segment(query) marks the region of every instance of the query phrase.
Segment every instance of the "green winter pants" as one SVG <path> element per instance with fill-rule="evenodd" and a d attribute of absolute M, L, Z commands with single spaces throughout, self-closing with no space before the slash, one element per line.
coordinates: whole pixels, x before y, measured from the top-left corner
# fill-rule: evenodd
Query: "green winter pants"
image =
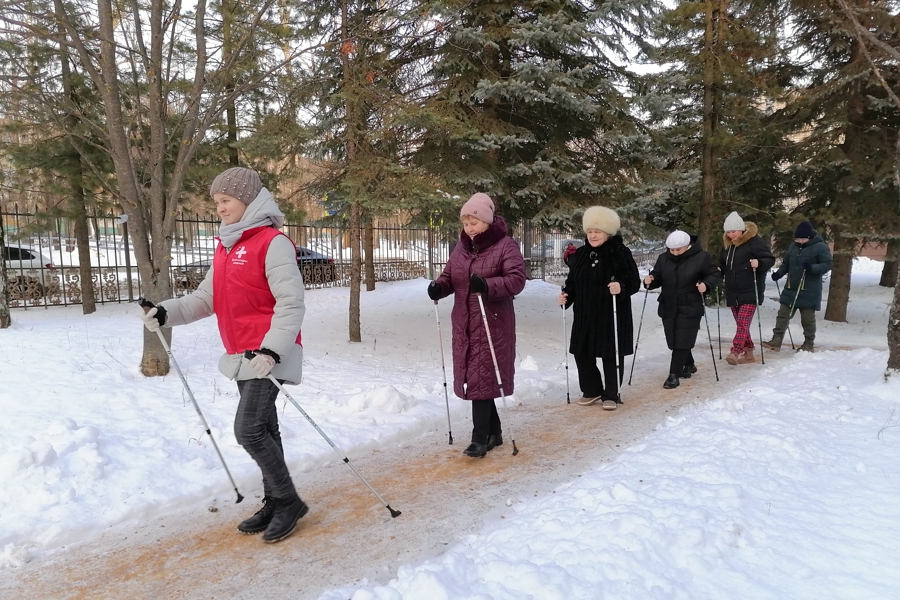
<path fill-rule="evenodd" d="M 804 335 L 804 342 L 811 345 L 814 343 L 816 334 L 816 324 L 815 309 L 811 308 L 801 308 L 794 311 L 800 313 L 801 323 Z M 777 314 L 775 326 L 773 330 L 773 339 L 780 343 L 782 341 L 792 316 L 790 306 L 782 303 Z"/>

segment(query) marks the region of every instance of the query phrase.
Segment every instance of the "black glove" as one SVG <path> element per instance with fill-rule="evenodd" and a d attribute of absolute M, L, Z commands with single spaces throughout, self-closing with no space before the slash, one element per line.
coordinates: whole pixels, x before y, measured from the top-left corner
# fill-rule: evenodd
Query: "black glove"
<path fill-rule="evenodd" d="M 487 284 L 485 280 L 481 277 L 473 273 L 470 277 L 470 292 L 475 293 L 487 294 L 488 290 Z"/>
<path fill-rule="evenodd" d="M 774 271 L 773 273 L 772 271 L 771 279 L 774 281 L 778 281 L 784 275 L 781 275 L 777 272 L 779 271 Z"/>
<path fill-rule="evenodd" d="M 441 286 L 435 281 L 431 281 L 427 289 L 427 292 L 430 299 L 437 301 L 441 298 L 442 290 Z"/>
<path fill-rule="evenodd" d="M 807 260 L 802 264 L 804 271 L 810 271 L 812 267 L 812 265 L 809 260 Z"/>

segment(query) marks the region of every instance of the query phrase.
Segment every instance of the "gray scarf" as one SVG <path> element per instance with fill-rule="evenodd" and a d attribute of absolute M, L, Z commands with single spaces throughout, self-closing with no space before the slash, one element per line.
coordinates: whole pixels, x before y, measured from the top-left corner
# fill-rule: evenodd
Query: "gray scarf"
<path fill-rule="evenodd" d="M 266 188 L 262 188 L 254 201 L 250 203 L 240 221 L 229 225 L 220 225 L 219 236 L 223 245 L 228 249 L 234 246 L 245 232 L 258 227 L 269 226 L 281 229 L 284 224 L 284 216 L 278 207 L 272 195 Z"/>

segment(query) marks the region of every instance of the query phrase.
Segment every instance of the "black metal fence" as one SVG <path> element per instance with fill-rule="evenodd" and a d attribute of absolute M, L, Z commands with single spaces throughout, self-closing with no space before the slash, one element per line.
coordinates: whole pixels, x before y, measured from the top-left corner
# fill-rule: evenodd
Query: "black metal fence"
<path fill-rule="evenodd" d="M 40 217 L 15 210 L 7 213 L 0 212 L 0 221 L 7 231 L 4 255 L 7 265 L 11 309 L 82 303 L 80 257 L 70 220 L 60 217 Z M 374 227 L 372 259 L 376 281 L 391 281 L 435 277 L 441 271 L 458 236 L 458 231 L 445 235 L 434 229 L 394 227 Z M 141 295 L 141 283 L 126 223 L 114 216 L 91 216 L 89 220 L 90 240 L 89 259 L 96 303 L 134 301 Z M 284 231 L 298 247 L 298 261 L 307 288 L 349 286 L 351 273 L 350 233 L 348 229 L 286 224 Z M 218 218 L 193 215 L 177 219 L 169 270 L 175 295 L 180 296 L 194 290 L 205 275 L 215 251 L 219 222 Z M 568 273 L 562 255 L 569 242 L 580 245 L 584 239 L 564 232 L 551 232 L 523 222 L 513 227 L 513 237 L 519 241 L 532 278 L 562 281 Z M 651 253 L 634 252 L 639 263 L 656 259 L 655 249 Z"/>

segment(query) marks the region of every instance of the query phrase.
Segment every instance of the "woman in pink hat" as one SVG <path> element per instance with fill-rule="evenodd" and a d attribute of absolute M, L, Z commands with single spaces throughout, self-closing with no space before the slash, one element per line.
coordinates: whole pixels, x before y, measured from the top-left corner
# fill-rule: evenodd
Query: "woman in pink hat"
<path fill-rule="evenodd" d="M 462 227 L 459 243 L 455 246 L 441 275 L 428 285 L 428 296 L 435 301 L 453 294 L 454 303 L 451 315 L 454 392 L 459 398 L 472 401 L 473 432 L 471 442 L 464 452 L 467 456 L 482 457 L 490 450 L 503 443 L 500 421 L 495 402 L 500 393 L 488 340 L 489 333 L 493 343 L 504 393 L 510 396 L 514 391 L 515 329 L 514 296 L 525 288 L 526 268 L 519 246 L 509 235 L 506 221 L 495 213 L 494 203 L 486 193 L 475 193 L 463 206 L 460 212 Z M 489 332 L 485 328 L 478 300 L 480 293 L 489 324 Z"/>

